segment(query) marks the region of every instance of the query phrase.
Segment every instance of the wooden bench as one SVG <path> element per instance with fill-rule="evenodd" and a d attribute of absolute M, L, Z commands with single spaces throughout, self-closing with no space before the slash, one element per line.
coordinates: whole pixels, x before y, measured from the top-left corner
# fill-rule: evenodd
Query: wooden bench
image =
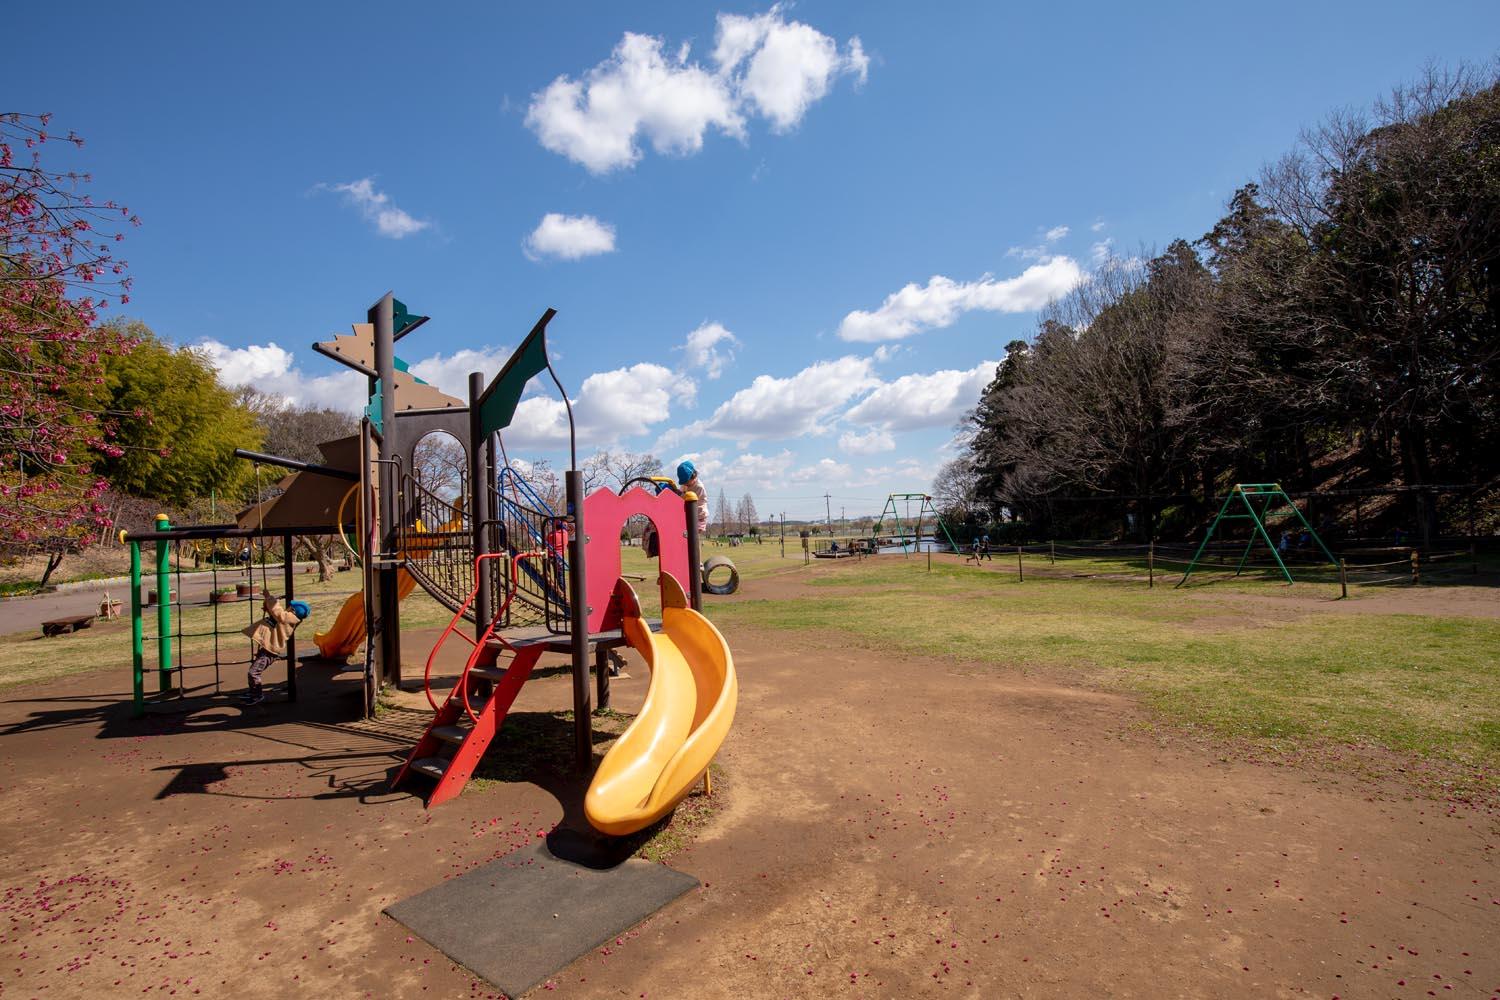
<path fill-rule="evenodd" d="M 91 626 L 96 616 L 89 614 L 56 619 L 42 622 L 42 631 L 44 636 L 54 636 L 74 632 Z"/>

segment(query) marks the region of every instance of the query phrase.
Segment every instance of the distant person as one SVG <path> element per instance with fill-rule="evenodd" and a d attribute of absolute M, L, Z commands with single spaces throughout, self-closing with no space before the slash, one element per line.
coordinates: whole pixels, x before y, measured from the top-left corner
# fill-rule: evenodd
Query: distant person
<path fill-rule="evenodd" d="M 298 614 L 284 606 L 278 598 L 268 592 L 263 599 L 263 618 L 241 631 L 252 641 L 252 658 L 247 674 L 247 689 L 240 699 L 245 706 L 260 704 L 265 698 L 262 677 L 272 662 L 285 656 L 288 643 L 301 619 Z"/>
<path fill-rule="evenodd" d="M 830 551 L 834 554 L 837 554 L 840 550 L 838 542 L 836 540 L 831 543 Z"/>
<path fill-rule="evenodd" d="M 984 559 L 993 561 L 990 552 L 990 540 L 989 535 L 985 534 L 981 536 L 980 556 Z"/>
<path fill-rule="evenodd" d="M 1285 530 L 1281 532 L 1277 547 L 1280 554 L 1284 555 L 1288 553 L 1290 542 L 1290 532 Z"/>
<path fill-rule="evenodd" d="M 561 587 L 565 572 L 565 563 L 569 540 L 569 530 L 566 522 L 558 521 L 553 531 L 549 533 L 547 540 L 550 558 L 547 562 L 552 569 L 555 582 Z"/>

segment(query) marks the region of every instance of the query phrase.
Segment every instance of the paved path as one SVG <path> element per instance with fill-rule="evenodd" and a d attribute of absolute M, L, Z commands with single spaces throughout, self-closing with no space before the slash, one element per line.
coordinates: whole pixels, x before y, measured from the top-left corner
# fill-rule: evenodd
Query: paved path
<path fill-rule="evenodd" d="M 121 600 L 124 615 L 130 614 L 130 581 L 128 577 L 60 585 L 56 592 L 40 595 L 0 599 L 0 635 L 38 631 L 43 621 L 86 614 L 98 614 L 101 602 L 107 593 L 111 599 Z M 185 573 L 181 575 L 180 598 L 187 603 L 205 603 L 214 587 L 213 573 Z M 224 587 L 243 581 L 243 575 L 220 571 L 217 585 Z M 272 589 L 276 589 L 282 579 L 280 566 L 267 568 Z M 148 576 L 143 586 L 142 601 L 154 587 L 154 576 Z"/>

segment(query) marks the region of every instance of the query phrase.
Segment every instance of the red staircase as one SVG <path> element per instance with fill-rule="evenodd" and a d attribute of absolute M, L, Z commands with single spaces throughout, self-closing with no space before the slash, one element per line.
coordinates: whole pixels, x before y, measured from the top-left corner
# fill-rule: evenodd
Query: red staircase
<path fill-rule="evenodd" d="M 502 640 L 490 639 L 474 647 L 464 673 L 413 750 L 408 761 L 394 783 L 398 788 L 409 773 L 418 772 L 436 780 L 425 802 L 429 809 L 458 795 L 473 774 L 545 647 L 541 644 L 526 645 L 511 652 Z M 483 689 L 493 685 L 493 692 L 485 698 Z M 511 654 L 502 662 L 502 652 Z"/>
<path fill-rule="evenodd" d="M 425 803 L 429 809 L 458 795 L 474 772 L 543 651 L 547 640 L 511 643 L 494 634 L 495 624 L 501 621 L 515 592 L 514 587 L 482 638 L 476 642 L 458 629 L 478 590 L 477 583 L 429 654 L 424 680 L 427 696 L 435 711 L 434 718 L 393 783 L 396 788 L 413 772 L 435 780 Z M 438 651 L 450 635 L 456 634 L 475 645 L 459 678 L 442 706 L 437 704 L 431 692 L 431 670 Z M 481 555 L 474 562 L 474 580 L 478 580 L 485 559 L 509 558 L 514 580 L 517 564 L 523 559 L 543 557 L 543 553 Z"/>

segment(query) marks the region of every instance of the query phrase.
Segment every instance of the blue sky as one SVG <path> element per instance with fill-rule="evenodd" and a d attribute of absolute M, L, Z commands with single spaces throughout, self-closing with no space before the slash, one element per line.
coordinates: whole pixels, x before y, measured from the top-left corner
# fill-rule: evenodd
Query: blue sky
<path fill-rule="evenodd" d="M 921 492 L 954 449 L 954 424 L 988 380 L 1008 341 L 1031 335 L 1038 305 L 1067 289 L 1102 252 L 1131 253 L 1208 230 L 1231 193 L 1332 110 L 1367 104 L 1429 63 L 1490 60 L 1500 37 L 1500 3 L 1482 1 L 1195 4 L 803 3 L 778 5 L 626 4 L 105 4 L 31 5 L 9 18 L 3 110 L 55 113 L 54 128 L 84 136 L 83 151 L 49 147 L 49 162 L 93 171 L 95 196 L 124 202 L 144 221 L 123 247 L 136 283 L 126 312 L 174 343 L 206 345 L 227 379 L 354 411 L 362 387 L 308 347 L 344 331 L 387 289 L 432 321 L 399 348 L 418 373 L 460 395 L 467 370 L 492 374 L 547 306 L 559 310 L 548 343 L 580 419 L 579 448 L 651 451 L 669 463 L 693 456 L 712 494 L 753 495 L 762 516 L 877 513 L 889 492 Z M 525 401 L 506 443 L 512 456 L 547 458 L 561 468 L 559 403 L 550 385 Z"/>

